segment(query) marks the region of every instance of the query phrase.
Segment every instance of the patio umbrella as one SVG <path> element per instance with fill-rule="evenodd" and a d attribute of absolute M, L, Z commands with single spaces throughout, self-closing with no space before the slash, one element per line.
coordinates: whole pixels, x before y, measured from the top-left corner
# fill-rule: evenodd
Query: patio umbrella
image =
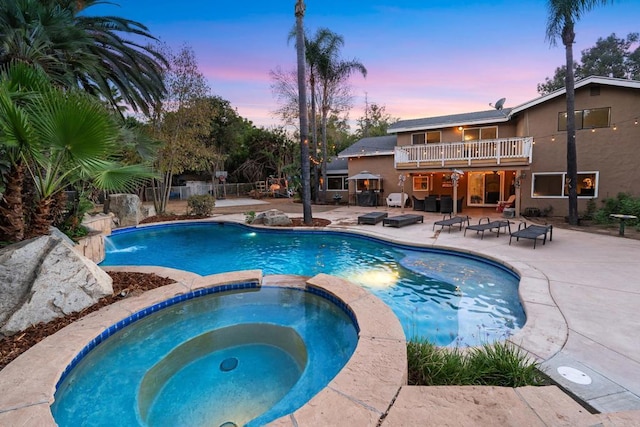
<path fill-rule="evenodd" d="M 349 180 L 378 180 L 382 179 L 381 176 L 372 174 L 368 171 L 361 171 L 361 172 L 351 177 L 346 178 Z"/>

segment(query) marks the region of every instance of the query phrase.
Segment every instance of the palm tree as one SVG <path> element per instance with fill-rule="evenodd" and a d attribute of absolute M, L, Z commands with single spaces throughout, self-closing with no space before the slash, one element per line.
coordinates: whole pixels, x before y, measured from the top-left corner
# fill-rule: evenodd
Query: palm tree
<path fill-rule="evenodd" d="M 299 112 L 301 157 L 302 189 L 303 220 L 306 225 L 311 225 L 313 221 L 312 217 L 310 191 L 310 166 L 308 136 L 308 118 L 306 92 L 305 65 L 305 42 L 303 21 L 305 10 L 305 5 L 303 0 L 297 0 L 295 7 L 296 27 L 297 72 L 298 82 L 298 96 Z"/>
<path fill-rule="evenodd" d="M 565 78 L 567 113 L 567 175 L 569 194 L 569 213 L 568 218 L 571 225 L 578 225 L 577 186 L 577 161 L 575 115 L 575 88 L 573 50 L 573 44 L 575 40 L 574 24 L 584 14 L 597 5 L 610 3 L 608 0 L 549 0 L 548 4 L 549 14 L 547 23 L 546 36 L 553 46 L 556 42 L 556 38 L 560 37 L 565 48 L 566 62 L 566 74 Z"/>
<path fill-rule="evenodd" d="M 338 50 L 344 43 L 342 37 L 334 36 L 334 42 L 329 45 L 330 49 L 324 51 L 319 63 L 318 70 L 318 74 L 321 84 L 321 122 L 322 144 L 322 160 L 321 164 L 323 183 L 322 194 L 326 198 L 327 186 L 327 174 L 326 167 L 328 154 L 327 149 L 327 121 L 329 113 L 335 103 L 335 99 L 344 88 L 344 84 L 354 72 L 359 72 L 366 78 L 367 71 L 364 65 L 356 60 L 346 61 L 339 59 Z"/>
<path fill-rule="evenodd" d="M 54 84 L 65 88 L 78 87 L 91 94 L 101 96 L 117 109 L 117 93 L 136 111 L 148 112 L 149 107 L 160 100 L 164 92 L 161 67 L 166 64 L 163 56 L 151 47 L 128 39 L 124 36 L 130 35 L 142 40 L 156 40 L 141 23 L 117 17 L 89 16 L 86 11 L 92 6 L 103 3 L 99 0 L 4 0 L 0 5 L 0 66 L 16 61 L 28 63 L 44 70 Z"/>
<path fill-rule="evenodd" d="M 64 190 L 66 186 L 80 179 L 91 179 L 98 188 L 108 190 L 121 190 L 133 187 L 141 180 L 152 176 L 147 170 L 137 165 L 121 166 L 114 160 L 119 148 L 116 143 L 119 132 L 111 114 L 103 107 L 97 99 L 77 90 L 61 90 L 50 85 L 44 74 L 24 64 L 14 64 L 0 77 L 0 142 L 10 154 L 12 173 L 7 176 L 7 191 L 0 203 L 0 211 L 6 218 L 1 230 L 4 240 L 13 241 L 48 233 L 51 220 L 49 213 L 50 206 L 55 196 Z M 33 181 L 36 195 L 36 207 L 30 222 L 30 231 L 25 232 L 22 192 L 22 184 L 26 170 Z"/>

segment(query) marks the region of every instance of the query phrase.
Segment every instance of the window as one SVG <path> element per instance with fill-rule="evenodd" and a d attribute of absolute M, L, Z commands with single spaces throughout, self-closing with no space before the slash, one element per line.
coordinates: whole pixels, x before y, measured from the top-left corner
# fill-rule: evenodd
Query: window
<path fill-rule="evenodd" d="M 418 134 L 413 134 L 411 135 L 412 139 L 412 145 L 426 144 L 425 143 L 425 133 L 416 133 Z"/>
<path fill-rule="evenodd" d="M 473 141 L 483 139 L 497 139 L 498 129 L 497 127 L 485 127 L 483 128 L 471 128 L 463 130 L 463 141 Z"/>
<path fill-rule="evenodd" d="M 417 133 L 411 135 L 412 139 L 412 145 L 418 145 L 428 143 L 441 143 L 441 131 L 429 131 L 425 133 Z"/>
<path fill-rule="evenodd" d="M 327 186 L 328 190 L 347 190 L 348 188 L 347 176 L 337 176 L 331 177 L 331 176 L 327 178 Z"/>
<path fill-rule="evenodd" d="M 576 130 L 582 129 L 605 128 L 610 126 L 610 107 L 605 108 L 589 109 L 575 111 Z M 567 131 L 567 112 L 560 112 L 558 119 L 558 131 Z"/>
<path fill-rule="evenodd" d="M 413 191 L 426 191 L 430 190 L 429 183 L 429 177 L 427 176 L 414 176 L 413 179 Z"/>
<path fill-rule="evenodd" d="M 566 181 L 566 173 L 562 172 L 560 173 L 537 173 L 533 174 L 533 179 L 532 198 L 559 198 L 568 197 L 568 184 Z M 577 175 L 577 193 L 579 197 L 597 197 L 598 176 L 598 172 L 579 172 Z"/>

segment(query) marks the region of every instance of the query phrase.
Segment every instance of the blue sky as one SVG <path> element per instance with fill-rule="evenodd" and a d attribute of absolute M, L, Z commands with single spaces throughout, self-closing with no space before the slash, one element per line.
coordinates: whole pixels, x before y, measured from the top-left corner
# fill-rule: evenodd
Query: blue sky
<path fill-rule="evenodd" d="M 355 76 L 351 79 L 354 107 L 350 114 L 351 121 L 363 115 L 365 100 L 385 106 L 387 113 L 405 119 L 485 110 L 499 98 L 506 97 L 506 107 L 516 106 L 537 97 L 536 86 L 564 63 L 564 49 L 560 41 L 554 48 L 545 38 L 547 15 L 547 1 L 399 0 L 306 0 L 305 27 L 310 35 L 323 26 L 345 37 L 342 58 L 360 60 L 368 70 L 368 77 Z M 234 2 L 191 0 L 182 3 L 163 0 L 114 0 L 120 6 L 104 5 L 90 8 L 90 12 L 120 16 L 144 23 L 151 32 L 177 50 L 185 42 L 194 48 L 200 68 L 208 80 L 213 94 L 229 100 L 242 116 L 261 126 L 279 124 L 271 115 L 277 105 L 271 90 L 269 71 L 280 67 L 284 70 L 294 69 L 296 63 L 294 43 L 287 43 L 287 36 L 295 23 L 294 10 L 295 0 L 249 0 Z M 577 21 L 574 57 L 579 60 L 581 50 L 593 46 L 598 38 L 615 33 L 619 38 L 639 30 L 640 0 L 619 0 L 611 5 L 597 7 Z"/>

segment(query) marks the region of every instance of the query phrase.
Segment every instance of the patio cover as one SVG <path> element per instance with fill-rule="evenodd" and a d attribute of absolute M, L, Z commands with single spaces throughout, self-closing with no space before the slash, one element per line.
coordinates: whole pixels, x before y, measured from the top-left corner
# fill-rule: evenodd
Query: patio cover
<path fill-rule="evenodd" d="M 368 171 L 361 171 L 361 172 L 351 177 L 346 178 L 349 180 L 381 180 L 382 178 L 381 176 L 372 174 Z"/>

